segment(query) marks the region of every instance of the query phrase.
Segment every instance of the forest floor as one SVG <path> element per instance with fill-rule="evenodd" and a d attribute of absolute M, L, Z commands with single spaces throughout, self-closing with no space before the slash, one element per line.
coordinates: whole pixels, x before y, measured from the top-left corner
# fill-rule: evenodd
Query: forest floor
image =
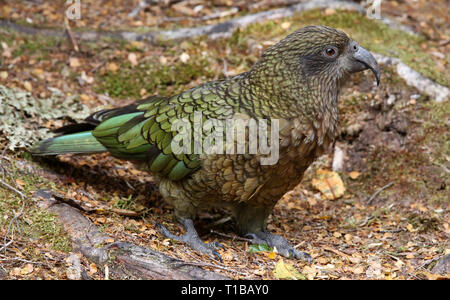
<path fill-rule="evenodd" d="M 210 264 L 203 267 L 234 279 L 276 279 L 282 277 L 278 271 L 280 260 L 296 269 L 289 274 L 300 279 L 430 279 L 449 278 L 436 270 L 449 267 L 442 266 L 442 259 L 450 254 L 449 237 L 450 101 L 438 102 L 405 83 L 392 66 L 382 65 L 381 86 L 375 87 L 370 72 L 354 75 L 344 88 L 339 105 L 342 133 L 336 144 L 345 154 L 342 167 L 337 173 L 346 189 L 342 197 L 331 200 L 315 188 L 321 170 L 331 171 L 334 153 L 325 154 L 309 168 L 301 184 L 279 201 L 269 219 L 268 230 L 282 235 L 300 250 L 311 254 L 312 263 L 280 257 L 273 249 L 253 247 L 232 233 L 233 221 L 223 222 L 221 211 L 213 211 L 200 216 L 197 227 L 203 239 L 210 242 L 219 241 L 226 247 L 220 251 L 224 263 L 200 255 L 183 244 L 165 238 L 154 224 L 161 223 L 173 232 L 182 233 L 182 229 L 172 218 L 172 208 L 162 200 L 150 174 L 137 170 L 133 165 L 102 154 L 91 156 L 61 156 L 51 159 L 34 159 L 22 148 L 11 151 L 12 139 L 0 128 L 0 279 L 67 279 L 71 263 L 72 245 L 56 216 L 39 207 L 40 200 L 32 196 L 41 189 L 51 190 L 81 206 L 87 218 L 115 241 L 124 241 L 156 250 L 183 260 Z M 54 89 L 61 91 L 65 97 L 77 96 L 77 101 L 91 110 L 122 105 L 153 94 L 168 95 L 182 91 L 204 82 L 238 74 L 247 70 L 257 61 L 263 50 L 291 32 L 308 24 L 322 24 L 342 29 L 363 46 L 376 53 L 399 58 L 412 68 L 441 85 L 450 87 L 450 53 L 449 10 L 445 0 L 428 5 L 426 1 L 420 0 L 411 5 L 409 1 L 383 1 L 381 14 L 413 28 L 417 35 L 410 35 L 357 13 L 326 9 L 308 11 L 289 18 L 267 21 L 236 30 L 231 37 L 213 40 L 203 37 L 153 45 L 144 42 L 107 39 L 90 42 L 78 42 L 79 51 L 75 51 L 72 40 L 24 34 L 0 27 L 0 85 L 27 91 L 38 102 L 52 96 Z M 166 29 L 221 22 L 229 18 L 282 6 L 289 1 L 168 1 L 143 9 L 134 17 L 128 15 L 139 4 L 123 6 L 124 1 L 84 1 L 81 19 L 70 25 L 74 28 L 143 30 L 142 28 Z M 28 26 L 61 27 L 63 23 L 61 8 L 49 1 L 6 1 L 0 3 L 0 17 Z M 22 115 L 25 119 L 14 125 L 27 131 L 45 128 L 54 129 L 79 117 L 53 119 L 44 115 Z M 81 267 L 85 278 L 105 279 L 105 269 L 81 256 Z M 29 143 L 38 136 L 26 135 Z"/>

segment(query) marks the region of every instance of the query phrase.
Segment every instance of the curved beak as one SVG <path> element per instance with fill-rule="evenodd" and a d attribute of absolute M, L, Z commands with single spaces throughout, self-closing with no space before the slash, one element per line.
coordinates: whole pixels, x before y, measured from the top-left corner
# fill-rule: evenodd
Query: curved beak
<path fill-rule="evenodd" d="M 372 71 L 375 76 L 377 81 L 377 85 L 379 85 L 380 81 L 380 70 L 379 66 L 377 62 L 371 53 L 367 50 L 360 46 L 358 46 L 358 50 L 353 54 L 353 61 L 351 65 L 350 72 L 357 72 L 369 69 Z"/>

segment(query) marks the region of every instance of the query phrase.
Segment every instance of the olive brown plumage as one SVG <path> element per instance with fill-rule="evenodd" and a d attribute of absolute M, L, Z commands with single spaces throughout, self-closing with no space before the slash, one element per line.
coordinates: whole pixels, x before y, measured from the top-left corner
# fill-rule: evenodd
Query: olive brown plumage
<path fill-rule="evenodd" d="M 254 243 L 265 243 L 276 248 L 280 254 L 288 257 L 309 258 L 307 254 L 294 249 L 283 237 L 267 233 L 266 221 L 274 206 L 281 197 L 300 182 L 305 171 L 312 162 L 332 144 L 338 134 L 338 118 L 337 103 L 341 86 L 349 74 L 369 69 L 374 73 L 379 84 L 379 68 L 373 56 L 344 33 L 332 28 L 321 26 L 308 26 L 292 33 L 264 52 L 261 58 L 249 71 L 228 79 L 203 84 L 174 96 L 163 97 L 155 96 L 121 108 L 100 111 L 90 116 L 81 127 L 83 131 L 78 133 L 72 125 L 68 133 L 39 143 L 32 151 L 34 155 L 52 155 L 68 153 L 93 153 L 109 151 L 113 156 L 143 164 L 158 178 L 160 191 L 165 200 L 173 205 L 175 216 L 186 229 L 184 236 L 175 236 L 162 226 L 161 230 L 166 236 L 185 242 L 198 251 L 220 258 L 215 248 L 221 244 L 205 244 L 200 239 L 192 222 L 199 210 L 214 207 L 223 208 L 231 212 L 235 219 L 237 231 L 241 234 L 253 239 Z M 262 152 L 237 154 L 225 151 L 207 154 L 194 151 L 176 152 L 172 143 L 177 133 L 175 129 L 177 120 L 183 120 L 193 125 L 197 112 L 201 117 L 201 121 L 241 119 L 246 120 L 268 120 L 268 130 L 274 125 L 273 120 L 278 121 L 278 160 L 272 164 L 261 164 L 261 158 L 268 156 Z M 190 134 L 188 151 L 195 148 L 195 132 Z M 206 133 L 200 133 L 200 141 L 207 139 Z"/>

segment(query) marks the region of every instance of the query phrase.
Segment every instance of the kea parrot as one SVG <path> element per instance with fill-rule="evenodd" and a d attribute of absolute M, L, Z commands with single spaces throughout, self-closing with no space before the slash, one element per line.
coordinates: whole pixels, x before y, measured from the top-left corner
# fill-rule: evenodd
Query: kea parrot
<path fill-rule="evenodd" d="M 200 211 L 217 207 L 234 218 L 236 232 L 257 244 L 262 243 L 277 249 L 278 253 L 286 257 L 310 260 L 309 254 L 295 249 L 286 239 L 267 230 L 267 219 L 278 200 L 287 192 L 299 184 L 305 171 L 317 157 L 330 148 L 339 133 L 338 114 L 338 100 L 341 87 L 352 73 L 368 70 L 372 70 L 378 85 L 380 81 L 380 69 L 373 55 L 342 31 L 324 26 L 307 26 L 292 33 L 264 51 L 259 60 L 250 70 L 230 78 L 204 83 L 173 96 L 153 96 L 123 107 L 102 110 L 92 114 L 82 123 L 62 128 L 60 136 L 42 141 L 31 149 L 32 155 L 87 154 L 106 152 L 117 158 L 132 161 L 154 175 L 163 199 L 173 206 L 176 219 L 185 229 L 184 235 L 175 235 L 158 223 L 162 235 L 185 243 L 197 251 L 221 260 L 217 247 L 224 247 L 219 243 L 204 243 L 198 235 L 193 222 Z M 244 145 L 244 151 L 225 151 L 224 148 L 239 144 L 238 136 L 230 133 L 246 132 L 240 136 L 249 141 L 251 120 L 266 120 L 267 135 L 260 134 L 261 139 L 271 139 L 270 148 L 277 151 L 274 161 L 263 161 L 270 155 L 261 148 L 250 153 L 250 145 Z M 213 151 L 198 151 L 200 143 L 212 138 L 203 130 L 187 130 L 199 124 L 206 124 L 208 120 L 215 120 L 210 127 L 215 129 L 231 120 L 243 120 L 244 128 L 234 127 L 221 136 L 231 136 L 231 142 L 220 143 L 220 135 L 214 135 Z"/>

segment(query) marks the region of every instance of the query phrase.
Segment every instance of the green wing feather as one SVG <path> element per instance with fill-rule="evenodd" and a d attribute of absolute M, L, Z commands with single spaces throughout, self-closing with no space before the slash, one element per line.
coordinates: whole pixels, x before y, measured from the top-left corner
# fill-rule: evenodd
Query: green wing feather
<path fill-rule="evenodd" d="M 91 134 L 113 155 L 122 159 L 147 161 L 149 171 L 172 180 L 179 180 L 195 172 L 202 164 L 197 154 L 174 154 L 170 143 L 177 132 L 172 131 L 172 127 L 178 119 L 193 121 L 194 112 L 202 112 L 204 118 L 226 119 L 231 117 L 233 113 L 233 107 L 225 99 L 226 81 L 213 82 L 205 84 L 172 97 L 152 97 L 145 101 L 140 101 L 134 112 L 127 112 L 121 115 L 119 111 L 114 113 L 113 116 L 101 122 Z"/>

